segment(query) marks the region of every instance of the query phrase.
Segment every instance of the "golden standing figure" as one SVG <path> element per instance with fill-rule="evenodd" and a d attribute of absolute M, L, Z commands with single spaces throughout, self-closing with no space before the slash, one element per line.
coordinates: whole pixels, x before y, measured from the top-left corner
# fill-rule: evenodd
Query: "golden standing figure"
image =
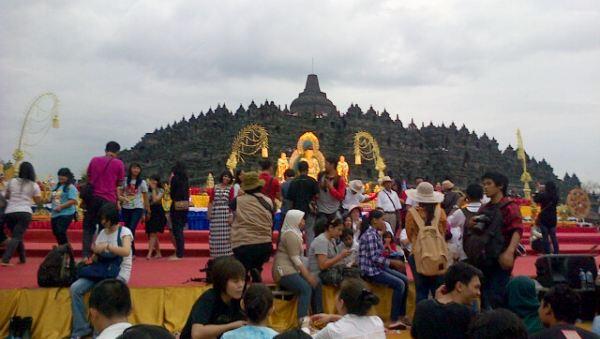
<path fill-rule="evenodd" d="M 284 174 L 287 169 L 289 169 L 289 164 L 286 153 L 282 152 L 280 157 L 277 162 L 277 171 L 276 175 L 279 180 L 282 181 L 284 180 Z"/>
<path fill-rule="evenodd" d="M 309 170 L 308 175 L 316 179 L 319 173 L 325 164 L 325 159 L 319 148 L 319 139 L 311 132 L 306 132 L 298 139 L 297 148 L 292 154 L 290 158 L 290 163 L 293 169 L 297 171 L 297 166 L 300 161 L 306 161 L 309 166 Z"/>
<path fill-rule="evenodd" d="M 343 177 L 345 182 L 348 183 L 349 173 L 349 166 L 347 162 L 345 160 L 345 155 L 340 155 L 337 167 L 337 171 L 339 176 Z"/>

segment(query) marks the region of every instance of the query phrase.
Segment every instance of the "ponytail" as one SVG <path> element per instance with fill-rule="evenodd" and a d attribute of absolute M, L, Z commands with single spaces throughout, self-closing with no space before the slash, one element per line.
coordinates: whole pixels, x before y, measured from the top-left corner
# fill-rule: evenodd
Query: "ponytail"
<path fill-rule="evenodd" d="M 369 290 L 366 285 L 362 280 L 350 278 L 352 279 L 346 279 L 342 284 L 338 298 L 343 301 L 347 311 L 347 313 L 362 316 L 367 315 L 371 308 L 379 303 L 379 297 Z"/>

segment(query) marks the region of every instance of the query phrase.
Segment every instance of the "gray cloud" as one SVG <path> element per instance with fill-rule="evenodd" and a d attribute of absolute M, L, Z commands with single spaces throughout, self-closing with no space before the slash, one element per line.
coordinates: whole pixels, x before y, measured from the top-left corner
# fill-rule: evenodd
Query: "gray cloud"
<path fill-rule="evenodd" d="M 406 1 L 330 1 L 258 2 L 224 1 L 217 3 L 205 1 L 34 2 L 4 1 L 0 3 L 0 78 L 0 159 L 7 159 L 13 150 L 22 112 L 33 96 L 50 89 L 60 96 L 63 128 L 47 135 L 45 144 L 31 150 L 31 157 L 45 173 L 64 165 L 82 169 L 90 156 L 100 152 L 106 139 L 117 139 L 127 148 L 152 129 L 226 101 L 229 107 L 267 99 L 283 105 L 290 102 L 303 87 L 313 57 L 322 88 L 342 111 L 352 102 L 397 114 L 405 121 L 455 122 L 497 138 L 502 147 L 514 142 L 516 127 L 522 128 L 529 153 L 548 160 L 560 175 L 574 171 L 584 177 L 600 181 L 600 159 L 588 151 L 599 148 L 600 94 L 600 6 L 597 1 L 527 1 L 509 3 L 502 1 L 441 1 L 424 4 Z"/>

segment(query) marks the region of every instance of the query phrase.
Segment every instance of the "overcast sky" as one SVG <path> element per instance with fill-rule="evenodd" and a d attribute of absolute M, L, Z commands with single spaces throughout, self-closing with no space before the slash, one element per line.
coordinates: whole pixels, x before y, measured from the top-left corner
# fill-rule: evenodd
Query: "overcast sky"
<path fill-rule="evenodd" d="M 566 171 L 577 173 L 582 180 L 600 180 L 600 1 L 479 1 L 398 1 L 7 1 L 0 1 L 0 159 L 10 159 L 26 109 L 34 96 L 50 90 L 60 98 L 61 129 L 49 131 L 42 143 L 26 150 L 39 175 L 54 174 L 59 167 L 68 166 L 79 175 L 91 157 L 102 153 L 106 140 L 118 140 L 125 149 L 134 145 L 147 131 L 224 102 L 231 108 L 268 99 L 282 105 L 289 104 L 303 88 L 306 76 L 311 70 L 311 57 L 315 60 L 314 70 L 319 76 L 321 88 L 343 113 L 351 103 L 357 103 L 366 111 L 371 104 L 378 111 L 385 109 L 405 121 L 466 124 L 469 129 L 497 138 L 502 149 L 516 141 L 515 130 L 521 128 L 527 152 L 539 160 L 545 158 L 561 178 Z"/>

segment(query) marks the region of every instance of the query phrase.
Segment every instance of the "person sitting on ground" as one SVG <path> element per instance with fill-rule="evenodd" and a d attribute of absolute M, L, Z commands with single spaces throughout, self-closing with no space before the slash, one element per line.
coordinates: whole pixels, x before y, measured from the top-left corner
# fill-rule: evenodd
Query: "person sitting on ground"
<path fill-rule="evenodd" d="M 340 237 L 341 242 L 338 245 L 338 253 L 345 249 L 351 251 L 351 254 L 342 260 L 342 264 L 345 267 L 353 267 L 357 266 L 357 258 L 359 247 L 358 242 L 354 241 L 354 233 L 352 228 L 344 228 Z"/>
<path fill-rule="evenodd" d="M 519 276 L 511 279 L 507 286 L 507 308 L 521 318 L 524 322 L 529 334 L 534 334 L 544 329 L 539 316 L 538 311 L 540 304 L 537 297 L 537 293 L 534 280 L 525 276 Z"/>
<path fill-rule="evenodd" d="M 539 318 L 547 329 L 541 331 L 530 337 L 533 339 L 569 339 L 573 338 L 592 339 L 598 339 L 600 336 L 594 334 L 581 328 L 576 327 L 575 323 L 580 313 L 581 299 L 580 295 L 568 286 L 564 284 L 553 286 L 543 297 L 539 311 Z"/>
<path fill-rule="evenodd" d="M 440 338 L 464 338 L 468 330 L 469 324 L 473 314 L 471 307 L 472 303 L 480 296 L 481 279 L 483 278 L 482 272 L 476 268 L 466 263 L 458 262 L 451 266 L 446 273 L 444 277 L 444 285 L 438 289 L 435 299 L 423 300 L 417 305 L 411 330 L 412 337 L 417 339 Z"/>
<path fill-rule="evenodd" d="M 180 336 L 181 339 L 190 339 L 213 338 L 221 336 L 225 332 L 236 329 L 245 325 L 244 316 L 240 306 L 240 300 L 244 291 L 246 273 L 244 267 L 239 261 L 232 257 L 221 257 L 215 259 L 212 270 L 213 286 L 201 295 L 194 304 Z"/>
<path fill-rule="evenodd" d="M 347 249 L 338 250 L 337 243 L 342 232 L 343 225 L 339 219 L 333 219 L 332 221 L 328 222 L 323 233 L 316 237 L 311 244 L 308 252 L 309 254 L 309 270 L 313 275 L 318 276 L 323 272 L 335 266 L 343 264 L 343 259 L 344 259 L 353 253 Z M 326 279 L 323 278 L 321 283 L 326 284 Z"/>
<path fill-rule="evenodd" d="M 392 303 L 389 328 L 394 329 L 404 328 L 411 323 L 406 316 L 406 304 L 408 288 L 408 278 L 398 271 L 405 269 L 405 265 L 401 260 L 389 259 L 383 256 L 383 242 L 379 232 L 383 232 L 385 229 L 384 213 L 378 210 L 373 210 L 370 215 L 369 225 L 360 237 L 359 248 L 359 266 L 362 276 L 367 280 L 372 283 L 385 285 L 393 289 Z M 392 270 L 385 270 L 388 268 L 392 268 Z"/>
<path fill-rule="evenodd" d="M 386 338 L 385 330 L 383 322 L 377 315 L 368 315 L 372 307 L 379 303 L 379 298 L 367 288 L 366 284 L 362 280 L 350 278 L 343 282 L 335 303 L 336 309 L 338 314 L 320 314 L 312 316 L 311 320 L 313 324 L 328 324 L 312 337 L 316 339 L 341 338 L 357 338 L 382 339 Z"/>
<path fill-rule="evenodd" d="M 90 294 L 89 303 L 90 320 L 95 331 L 100 334 L 95 339 L 113 339 L 120 335 L 128 328 L 132 326 L 127 319 L 132 309 L 132 303 L 129 289 L 123 281 L 116 279 L 106 279 L 97 284 L 92 290 Z"/>
<path fill-rule="evenodd" d="M 118 256 L 123 258 L 121 262 L 117 279 L 127 283 L 130 278 L 132 267 L 132 256 L 131 245 L 133 237 L 132 233 L 127 227 L 119 225 L 119 212 L 115 203 L 104 203 L 99 212 L 100 221 L 103 229 L 98 235 L 92 248 L 92 250 L 95 256 Z M 84 302 L 84 295 L 96 285 L 97 281 L 81 277 L 74 282 L 70 287 L 72 315 L 72 337 L 84 337 L 92 335 L 92 329 L 87 320 L 87 313 Z M 120 241 L 118 238 L 120 233 Z"/>
<path fill-rule="evenodd" d="M 246 315 L 248 323 L 247 325 L 231 331 L 226 332 L 221 338 L 226 339 L 246 338 L 247 339 L 271 339 L 279 333 L 266 326 L 268 318 L 273 311 L 273 296 L 271 290 L 263 284 L 259 283 L 254 283 L 248 287 L 241 301 L 241 307 Z"/>
<path fill-rule="evenodd" d="M 303 240 L 302 230 L 304 227 L 304 212 L 292 209 L 286 214 L 279 238 L 277 249 L 272 268 L 274 282 L 284 289 L 292 292 L 298 296 L 297 314 L 300 324 L 304 317 L 308 315 L 309 307 L 311 303 L 314 314 L 322 312 L 322 292 L 320 283 L 317 277 L 310 273 L 305 264 L 306 258 L 302 257 L 303 251 Z"/>
<path fill-rule="evenodd" d="M 527 339 L 528 337 L 527 331 L 522 321 L 513 313 L 505 309 L 498 309 L 482 313 L 474 320 L 469 328 L 468 335 L 468 339 Z"/>
<path fill-rule="evenodd" d="M 126 329 L 117 339 L 175 339 L 175 336 L 163 327 L 155 325 L 138 324 L 140 325 L 135 325 Z"/>

